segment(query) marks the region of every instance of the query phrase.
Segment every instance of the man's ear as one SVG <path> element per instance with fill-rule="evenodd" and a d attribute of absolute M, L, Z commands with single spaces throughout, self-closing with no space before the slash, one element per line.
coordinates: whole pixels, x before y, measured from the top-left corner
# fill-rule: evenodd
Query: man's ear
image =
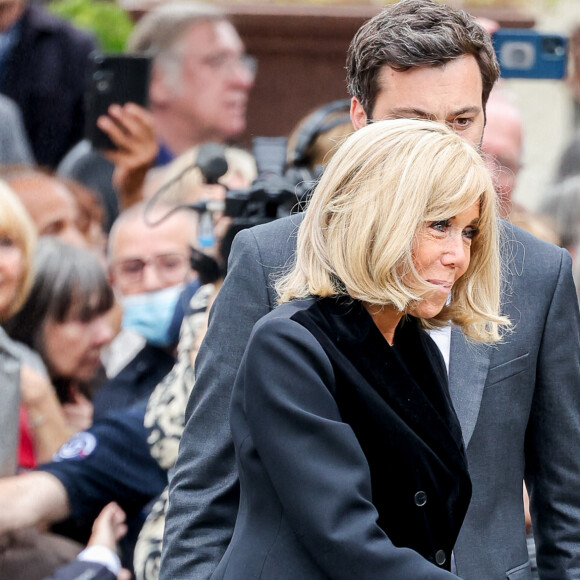
<path fill-rule="evenodd" d="M 107 269 L 107 279 L 109 284 L 112 288 L 116 288 L 115 287 L 116 282 L 114 272 L 112 266 L 109 265 Z"/>
<path fill-rule="evenodd" d="M 166 73 L 158 66 L 153 66 L 149 89 L 149 98 L 152 105 L 163 106 L 170 102 L 174 92 L 169 85 Z"/>
<path fill-rule="evenodd" d="M 367 115 L 362 105 L 357 97 L 352 97 L 351 101 L 350 114 L 351 121 L 355 130 L 357 130 L 365 126 L 368 120 Z"/>

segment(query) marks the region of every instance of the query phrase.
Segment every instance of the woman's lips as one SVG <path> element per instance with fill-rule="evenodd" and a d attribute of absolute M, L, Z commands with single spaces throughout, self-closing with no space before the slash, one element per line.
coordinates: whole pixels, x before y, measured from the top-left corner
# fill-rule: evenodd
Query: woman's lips
<path fill-rule="evenodd" d="M 445 281 L 443 280 L 429 279 L 426 281 L 428 282 L 439 287 L 440 291 L 448 294 L 450 292 L 453 285 L 453 282 Z"/>

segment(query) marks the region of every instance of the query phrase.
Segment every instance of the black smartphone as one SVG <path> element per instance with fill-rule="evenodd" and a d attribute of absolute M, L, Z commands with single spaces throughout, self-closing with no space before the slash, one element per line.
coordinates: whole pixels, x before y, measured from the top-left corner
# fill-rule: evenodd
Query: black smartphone
<path fill-rule="evenodd" d="M 85 127 L 85 136 L 96 149 L 114 149 L 115 146 L 106 134 L 97 127 L 96 122 L 100 115 L 106 114 L 111 104 L 123 104 L 133 102 L 147 108 L 151 66 L 151 56 L 124 53 L 114 54 L 106 54 L 95 52 L 90 55 L 90 62 L 85 101 L 86 122 Z"/>
<path fill-rule="evenodd" d="M 561 79 L 566 75 L 568 47 L 567 37 L 558 34 L 540 33 L 531 29 L 500 29 L 493 34 L 492 39 L 501 70 L 501 77 L 506 78 Z"/>

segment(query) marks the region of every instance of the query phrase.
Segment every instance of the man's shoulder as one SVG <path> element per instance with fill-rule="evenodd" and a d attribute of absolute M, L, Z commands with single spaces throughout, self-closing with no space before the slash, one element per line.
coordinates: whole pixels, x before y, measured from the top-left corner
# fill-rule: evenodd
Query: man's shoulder
<path fill-rule="evenodd" d="M 275 243 L 280 245 L 290 242 L 295 244 L 296 235 L 300 224 L 303 218 L 303 214 L 294 214 L 283 218 L 280 218 L 264 224 L 253 227 L 245 231 L 254 238 L 259 245 Z"/>
<path fill-rule="evenodd" d="M 503 252 L 507 248 L 513 251 L 512 245 L 515 244 L 521 245 L 525 249 L 527 253 L 534 253 L 531 255 L 548 255 L 546 256 L 561 254 L 562 249 L 554 244 L 541 240 L 523 229 L 507 221 L 501 220 L 500 225 L 502 248 Z"/>
<path fill-rule="evenodd" d="M 241 266 L 245 273 L 248 266 L 258 265 L 265 271 L 270 271 L 275 274 L 291 265 L 296 247 L 296 239 L 299 225 L 302 219 L 302 215 L 294 215 L 278 219 L 268 223 L 243 230 L 236 235 L 230 256 L 229 267 Z"/>
<path fill-rule="evenodd" d="M 82 47 L 90 51 L 96 47 L 93 36 L 88 32 L 74 26 L 64 19 L 50 13 L 43 6 L 31 5 L 27 7 L 22 21 L 23 29 L 29 37 L 43 36 L 58 37 L 70 43 L 75 44 L 78 48 Z"/>
<path fill-rule="evenodd" d="M 552 277 L 560 275 L 562 265 L 567 266 L 568 262 L 571 267 L 571 260 L 569 254 L 558 246 L 541 240 L 524 230 L 510 223 L 502 221 L 501 230 L 501 250 L 504 273 L 515 276 L 521 279 L 527 279 L 531 277 L 538 277 L 538 272 L 543 275 L 536 282 L 550 284 Z"/>

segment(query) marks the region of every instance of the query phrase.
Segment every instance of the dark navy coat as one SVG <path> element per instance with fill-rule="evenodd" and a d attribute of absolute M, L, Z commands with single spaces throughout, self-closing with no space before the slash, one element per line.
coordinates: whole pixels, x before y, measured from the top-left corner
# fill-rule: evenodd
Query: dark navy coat
<path fill-rule="evenodd" d="M 231 415 L 231 425 L 240 477 L 241 495 L 239 511 L 231 544 L 212 578 L 232 580 L 350 579 L 407 578 L 439 580 L 456 577 L 449 573 L 452 550 L 469 503 L 471 488 L 459 422 L 451 405 L 445 368 L 438 348 L 412 317 L 401 322 L 395 334 L 395 348 L 391 348 L 359 301 L 311 300 L 286 303 L 256 323 L 234 386 Z"/>
<path fill-rule="evenodd" d="M 66 152 L 82 138 L 84 130 L 84 96 L 89 54 L 97 47 L 89 33 L 74 28 L 65 21 L 49 14 L 42 6 L 28 5 L 19 23 L 19 40 L 9 54 L 0 71 L 0 92 L 8 96 L 18 104 L 22 113 L 25 126 L 37 163 L 55 168 Z"/>

